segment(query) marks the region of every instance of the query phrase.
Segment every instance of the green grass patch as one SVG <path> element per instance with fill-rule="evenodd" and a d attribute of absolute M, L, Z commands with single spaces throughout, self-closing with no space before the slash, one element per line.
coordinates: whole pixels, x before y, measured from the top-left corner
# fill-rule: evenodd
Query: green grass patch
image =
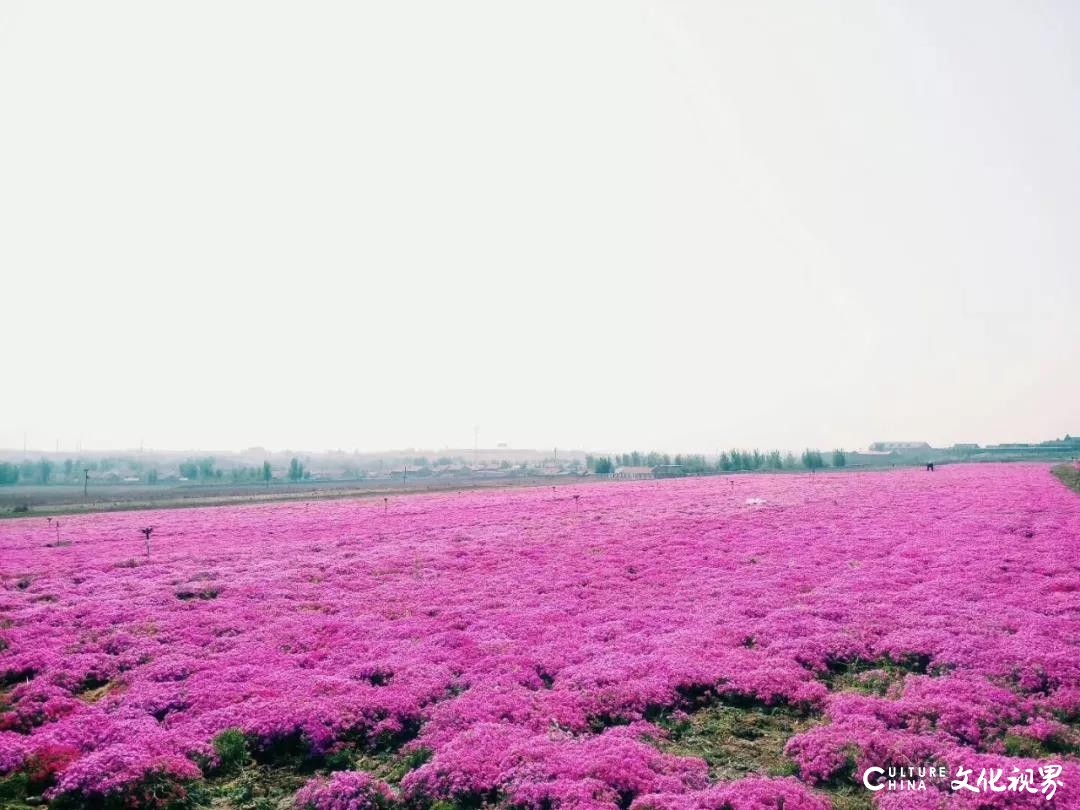
<path fill-rule="evenodd" d="M 430 759 L 430 752 L 425 749 L 408 752 L 390 752 L 374 753 L 346 746 L 315 759 L 308 759 L 304 764 L 284 758 L 271 762 L 258 762 L 250 758 L 246 739 L 237 732 L 226 731 L 216 737 L 213 744 L 223 765 L 216 774 L 192 787 L 190 792 L 195 808 L 212 808 L 216 810 L 284 810 L 292 807 L 292 796 L 310 779 L 339 770 L 363 770 L 393 785 L 397 785 L 407 773 Z"/>
<path fill-rule="evenodd" d="M 817 676 L 831 691 L 859 693 L 894 699 L 900 697 L 906 677 L 911 674 L 938 676 L 948 671 L 948 667 L 930 665 L 930 656 L 922 654 L 912 654 L 897 661 L 887 656 L 875 659 L 830 660 L 827 670 Z"/>
<path fill-rule="evenodd" d="M 721 699 L 695 708 L 689 713 L 667 711 L 653 721 L 668 733 L 667 739 L 647 740 L 662 750 L 672 754 L 703 759 L 708 766 L 710 779 L 714 781 L 731 781 L 752 776 L 773 777 L 798 776 L 798 765 L 784 755 L 784 748 L 790 738 L 825 722 L 819 714 L 788 706 L 769 706 L 749 700 L 730 701 Z M 835 810 L 872 810 L 872 794 L 849 777 L 826 786 L 815 788 L 815 792 L 827 799 Z"/>
<path fill-rule="evenodd" d="M 1055 465 L 1051 470 L 1052 474 L 1068 487 L 1080 494 L 1080 471 L 1074 465 L 1066 464 Z"/>
<path fill-rule="evenodd" d="M 337 771 L 352 770 L 364 771 L 389 783 L 396 784 L 411 770 L 427 761 L 430 757 L 430 752 L 426 749 L 410 752 L 384 750 L 374 751 L 361 745 L 344 743 L 340 745 L 334 750 L 320 756 L 309 772 L 313 774 L 324 775 Z"/>
<path fill-rule="evenodd" d="M 836 692 L 853 692 L 880 697 L 898 698 L 903 688 L 904 681 L 908 673 L 905 670 L 873 666 L 872 668 L 859 670 L 849 670 L 835 673 L 831 672 L 822 678 L 830 690 Z"/>
<path fill-rule="evenodd" d="M 656 723 L 669 732 L 669 738 L 656 743 L 660 749 L 672 754 L 701 758 L 708 764 L 711 778 L 718 780 L 730 780 L 752 775 L 779 776 L 794 775 L 797 770 L 795 763 L 785 757 L 782 751 L 789 738 L 821 722 L 785 707 L 769 707 L 763 706 L 739 707 L 718 703 L 703 708 L 688 715 L 672 715 L 660 718 Z"/>
<path fill-rule="evenodd" d="M 311 773 L 303 773 L 291 768 L 266 765 L 251 765 L 231 774 L 215 777 L 193 785 L 189 793 L 195 808 L 213 808 L 217 810 L 275 810 L 292 807 L 292 797 L 311 777 Z"/>
<path fill-rule="evenodd" d="M 1054 734 L 1042 741 L 1025 735 L 1007 734 L 1003 737 L 1003 744 L 1007 755 L 1014 757 L 1024 757 L 1038 759 L 1049 759 L 1063 755 L 1073 757 L 1080 757 L 1080 735 L 1075 730 L 1070 728 L 1059 734 Z"/>
<path fill-rule="evenodd" d="M 0 779 L 0 807 L 7 808 L 11 810 L 20 810 L 33 807 L 25 801 L 31 794 L 29 779 L 25 773 L 16 773 Z"/>
<path fill-rule="evenodd" d="M 234 772 L 243 768 L 251 760 L 246 737 L 242 731 L 234 728 L 225 730 L 214 737 L 212 744 L 219 761 L 219 767 L 222 772 Z"/>

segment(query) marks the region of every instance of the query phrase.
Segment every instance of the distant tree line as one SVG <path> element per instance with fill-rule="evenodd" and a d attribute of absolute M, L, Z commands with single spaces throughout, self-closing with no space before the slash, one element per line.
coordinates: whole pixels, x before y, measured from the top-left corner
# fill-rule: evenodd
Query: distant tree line
<path fill-rule="evenodd" d="M 265 460 L 261 466 L 241 466 L 234 468 L 230 471 L 231 480 L 235 483 L 244 483 L 267 482 L 272 481 L 272 471 L 270 463 Z"/>
<path fill-rule="evenodd" d="M 656 452 L 643 453 L 639 451 L 622 454 L 616 454 L 614 457 L 614 464 L 621 467 L 642 466 L 646 466 L 653 467 L 663 465 L 668 465 L 672 463 L 672 459 L 670 455 Z"/>
<path fill-rule="evenodd" d="M 288 471 L 288 479 L 293 482 L 310 479 L 311 475 L 310 470 L 306 469 L 304 465 L 295 457 L 291 459 Z"/>
<path fill-rule="evenodd" d="M 586 455 L 586 466 L 589 471 L 599 474 L 612 474 L 615 469 L 615 463 L 611 457 Z"/>
<path fill-rule="evenodd" d="M 826 466 L 825 458 L 819 450 L 806 449 L 798 459 L 791 451 L 783 455 L 778 449 L 770 451 L 733 449 L 719 454 L 715 461 L 710 463 L 704 455 L 697 454 L 677 455 L 655 452 L 644 453 L 637 451 L 610 456 L 602 455 L 586 455 L 586 465 L 588 470 L 597 474 L 612 474 L 622 467 L 656 467 L 674 464 L 682 467 L 684 472 L 697 475 L 716 472 L 807 469 L 812 471 Z M 846 466 L 847 457 L 843 450 L 837 449 L 831 453 L 831 466 L 838 468 Z"/>
<path fill-rule="evenodd" d="M 34 461 L 27 459 L 18 464 L 11 462 L 0 462 L 0 485 L 12 485 L 20 482 L 28 484 L 72 483 L 82 480 L 84 470 L 95 472 L 107 472 L 124 466 L 137 472 L 141 469 L 141 464 L 133 461 L 107 457 L 93 460 L 87 459 L 66 459 L 61 463 L 45 458 Z"/>
<path fill-rule="evenodd" d="M 217 466 L 214 457 L 206 457 L 201 459 L 190 459 L 179 464 L 179 470 L 180 476 L 189 480 L 212 481 L 219 481 L 224 479 L 226 472 Z M 260 465 L 243 465 L 235 467 L 228 471 L 228 475 L 233 483 L 255 483 L 259 482 L 268 483 L 273 479 L 272 467 L 269 461 L 265 461 Z M 151 478 L 150 483 L 156 483 L 157 477 L 156 471 L 151 471 Z"/>
<path fill-rule="evenodd" d="M 47 459 L 41 459 L 37 462 L 25 461 L 20 465 L 8 462 L 0 463 L 0 485 L 14 485 L 21 480 L 27 483 L 49 484 L 53 480 L 55 467 L 55 463 Z"/>
<path fill-rule="evenodd" d="M 179 473 L 181 477 L 190 480 L 197 480 L 206 481 L 223 479 L 224 473 L 220 468 L 216 468 L 216 460 L 212 457 L 206 457 L 199 459 L 189 459 L 179 464 Z"/>
<path fill-rule="evenodd" d="M 606 455 L 586 455 L 584 467 L 591 472 L 603 475 L 614 474 L 619 467 L 655 467 L 678 464 L 686 474 L 695 475 L 739 471 L 841 468 L 846 466 L 847 454 L 839 448 L 826 455 L 817 450 L 808 449 L 798 458 L 790 452 L 731 449 L 710 460 L 701 454 L 675 454 L 636 451 Z M 156 485 L 165 468 L 143 458 L 104 457 L 96 459 L 67 459 L 61 462 L 45 458 L 16 462 L 0 462 L 0 486 L 44 484 L 82 484 L 84 470 L 89 471 L 91 480 L 105 476 L 112 479 L 138 480 Z M 220 467 L 214 456 L 188 458 L 176 466 L 182 479 L 209 483 L 227 481 L 237 484 L 270 483 L 275 479 L 270 461 L 260 464 Z M 382 459 L 369 465 L 355 463 L 345 464 L 341 474 L 345 479 L 359 479 L 381 472 L 386 464 L 407 465 L 409 477 L 431 475 L 434 468 L 468 464 L 465 458 L 444 456 L 433 459 L 421 456 L 403 457 Z M 309 481 L 313 475 L 306 463 L 294 456 L 283 474 L 289 482 Z M 497 467 L 509 471 L 514 465 L 503 459 Z M 576 460 L 569 464 L 571 471 L 581 471 L 582 465 Z M 369 472 L 365 466 L 372 466 L 375 472 Z"/>

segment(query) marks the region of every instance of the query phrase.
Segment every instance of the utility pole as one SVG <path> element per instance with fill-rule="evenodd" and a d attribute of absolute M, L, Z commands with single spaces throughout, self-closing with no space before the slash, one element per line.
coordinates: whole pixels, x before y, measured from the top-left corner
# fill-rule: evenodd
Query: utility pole
<path fill-rule="evenodd" d="M 89 468 L 84 468 L 84 498 L 88 497 L 87 496 L 88 480 Z"/>
<path fill-rule="evenodd" d="M 407 464 L 403 466 L 403 485 L 407 483 Z"/>

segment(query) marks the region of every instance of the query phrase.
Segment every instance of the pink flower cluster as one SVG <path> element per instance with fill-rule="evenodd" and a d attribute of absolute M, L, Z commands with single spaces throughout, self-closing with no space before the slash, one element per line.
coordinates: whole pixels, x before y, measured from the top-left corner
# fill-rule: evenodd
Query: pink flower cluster
<path fill-rule="evenodd" d="M 296 794 L 294 803 L 298 810 L 373 810 L 389 806 L 395 799 L 394 793 L 388 785 L 364 772 L 351 771 L 333 773 L 328 780 L 315 779 L 308 783 Z"/>
<path fill-rule="evenodd" d="M 1075 729 L 1080 707 L 1080 500 L 1039 465 L 974 465 L 877 473 L 759 475 L 429 495 L 378 501 L 335 501 L 66 517 L 61 546 L 43 518 L 0 522 L 0 774 L 24 768 L 41 752 L 64 751 L 50 795 L 107 795 L 155 775 L 192 780 L 213 756 L 211 740 L 224 729 L 240 728 L 260 747 L 299 737 L 315 755 L 342 744 L 425 747 L 433 754 L 400 785 L 403 801 L 496 797 L 527 806 L 816 809 L 826 806 L 814 785 L 851 776 L 851 766 L 945 762 L 969 767 L 988 756 L 1000 766 L 1032 762 L 1007 754 L 1006 734 L 1047 742 Z M 692 709 L 689 694 L 788 704 L 821 714 L 822 723 L 788 742 L 799 777 L 711 784 L 701 760 L 662 753 L 649 741 L 665 733 L 649 721 L 664 710 Z M 358 773 L 306 787 L 300 798 L 320 810 L 359 807 L 385 794 Z M 831 674 L 900 663 L 910 672 L 882 696 L 837 690 Z M 1055 806 L 1080 806 L 1080 770 L 1074 757 L 1062 753 L 1063 781 Z M 913 801 L 969 801 L 936 793 L 920 797 L 878 796 L 879 806 L 916 807 Z M 140 527 L 154 526 L 149 560 Z"/>
<path fill-rule="evenodd" d="M 408 774 L 402 784 L 407 794 L 445 798 L 506 794 L 515 805 L 539 806 L 546 801 L 560 803 L 570 797 L 593 805 L 610 807 L 621 799 L 653 792 L 683 792 L 707 787 L 708 780 L 704 761 L 666 755 L 650 746 L 640 745 L 639 737 L 645 729 L 627 726 L 610 729 L 603 734 L 580 736 L 567 732 L 538 734 L 525 727 L 506 723 L 485 722 L 475 725 L 447 742 L 434 761 Z"/>

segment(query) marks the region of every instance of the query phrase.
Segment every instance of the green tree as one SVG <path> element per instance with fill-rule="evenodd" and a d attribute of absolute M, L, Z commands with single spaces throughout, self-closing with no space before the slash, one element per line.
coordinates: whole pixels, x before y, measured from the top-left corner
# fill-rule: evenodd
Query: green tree
<path fill-rule="evenodd" d="M 272 470 L 271 465 L 269 461 L 264 461 L 262 467 L 262 479 L 265 483 L 269 484 L 272 479 Z"/>
<path fill-rule="evenodd" d="M 211 741 L 219 762 L 218 768 L 223 772 L 228 773 L 240 770 L 247 762 L 249 758 L 247 739 L 241 730 L 233 728 L 221 732 Z"/>
<path fill-rule="evenodd" d="M 614 473 L 615 465 L 610 457 L 597 457 L 594 461 L 594 471 L 598 474 L 610 474 Z"/>
<path fill-rule="evenodd" d="M 153 468 L 148 471 L 147 476 L 147 480 L 149 484 L 157 484 L 158 480 L 158 470 L 155 468 Z"/>
<path fill-rule="evenodd" d="M 0 485 L 13 485 L 17 483 L 19 479 L 20 468 L 15 464 L 4 462 L 0 464 Z"/>
<path fill-rule="evenodd" d="M 766 465 L 769 469 L 776 470 L 782 469 L 783 463 L 780 451 L 774 450 L 769 452 L 766 461 Z"/>
<path fill-rule="evenodd" d="M 695 454 L 687 457 L 687 472 L 696 475 L 706 473 L 709 469 L 709 465 L 704 455 L 700 454 Z"/>
<path fill-rule="evenodd" d="M 821 453 L 816 450 L 808 449 L 802 453 L 802 462 L 805 467 L 812 471 L 824 467 L 824 460 Z"/>
<path fill-rule="evenodd" d="M 50 460 L 42 458 L 38 463 L 38 476 L 42 484 L 48 484 L 51 478 L 53 469 L 53 464 Z"/>
<path fill-rule="evenodd" d="M 832 454 L 832 467 L 841 468 L 846 466 L 846 453 L 841 449 L 835 449 Z"/>
<path fill-rule="evenodd" d="M 304 478 L 304 465 L 295 457 L 290 460 L 288 474 L 289 481 L 298 481 Z"/>

